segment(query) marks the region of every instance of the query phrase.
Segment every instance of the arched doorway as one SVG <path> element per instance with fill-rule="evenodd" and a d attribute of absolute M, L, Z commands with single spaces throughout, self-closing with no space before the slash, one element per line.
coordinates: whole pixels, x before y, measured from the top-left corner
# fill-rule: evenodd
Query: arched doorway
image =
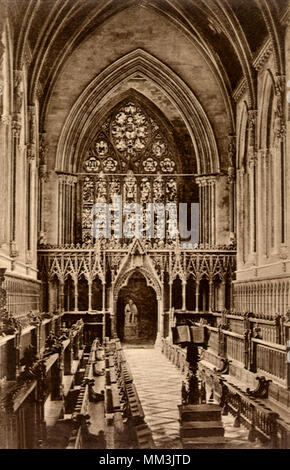
<path fill-rule="evenodd" d="M 126 286 L 122 287 L 119 292 L 117 303 L 117 334 L 121 341 L 134 343 L 145 342 L 155 342 L 157 331 L 157 326 L 158 310 L 156 292 L 152 287 L 148 286 L 145 278 L 141 272 L 134 272 L 131 276 Z"/>

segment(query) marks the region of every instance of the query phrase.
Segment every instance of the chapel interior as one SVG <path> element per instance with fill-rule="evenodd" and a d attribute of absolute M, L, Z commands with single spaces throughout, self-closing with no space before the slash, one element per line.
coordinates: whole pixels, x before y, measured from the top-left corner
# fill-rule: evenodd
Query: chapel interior
<path fill-rule="evenodd" d="M 0 0 L 0 449 L 17 449 L 290 448 L 290 12 L 288 0 Z M 187 208 L 175 227 L 173 213 L 165 211 L 163 227 L 154 213 L 150 235 L 144 218 L 138 232 L 119 231 L 129 220 L 124 207 L 140 207 L 146 215 L 150 204 L 178 207 L 182 203 Z M 110 237 L 96 235 L 92 229 L 97 220 L 104 231 L 103 213 L 94 214 L 95 207 L 106 207 L 112 222 Z M 115 200 L 120 201 L 120 213 L 112 209 Z"/>

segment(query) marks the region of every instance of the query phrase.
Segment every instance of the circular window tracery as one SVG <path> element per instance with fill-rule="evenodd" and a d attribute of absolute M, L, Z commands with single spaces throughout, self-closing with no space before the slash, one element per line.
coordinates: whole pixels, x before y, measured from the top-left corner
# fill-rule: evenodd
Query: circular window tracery
<path fill-rule="evenodd" d="M 112 112 L 100 129 L 91 145 L 83 165 L 84 172 L 93 173 L 97 173 L 101 171 L 105 173 L 125 173 L 130 169 L 139 173 L 174 173 L 178 168 L 178 160 L 173 142 L 168 137 L 168 131 L 154 118 L 150 114 L 141 104 L 132 100 L 128 100 Z"/>

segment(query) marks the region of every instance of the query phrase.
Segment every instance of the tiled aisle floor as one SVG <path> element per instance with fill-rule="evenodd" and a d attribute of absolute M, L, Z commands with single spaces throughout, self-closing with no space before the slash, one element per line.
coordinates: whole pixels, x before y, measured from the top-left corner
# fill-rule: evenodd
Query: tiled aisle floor
<path fill-rule="evenodd" d="M 179 436 L 179 415 L 177 405 L 181 403 L 181 391 L 182 375 L 178 368 L 171 363 L 159 350 L 152 347 L 136 347 L 123 345 L 124 350 L 128 361 L 145 415 L 145 420 L 149 426 L 152 432 L 153 438 L 157 448 L 181 448 L 181 444 Z M 226 448 L 260 448 L 261 444 L 257 442 L 252 443 L 247 440 L 248 432 L 244 427 L 237 428 L 233 427 L 234 418 L 230 415 L 222 417 L 225 429 Z"/>
<path fill-rule="evenodd" d="M 177 405 L 180 404 L 182 375 L 175 365 L 170 363 L 166 357 L 157 349 L 151 348 L 127 348 L 124 344 L 124 351 L 134 378 L 134 382 L 145 414 L 145 420 L 151 429 L 154 441 L 157 447 L 165 449 L 168 448 L 181 448 L 179 436 L 179 424 L 178 420 L 179 416 Z"/>

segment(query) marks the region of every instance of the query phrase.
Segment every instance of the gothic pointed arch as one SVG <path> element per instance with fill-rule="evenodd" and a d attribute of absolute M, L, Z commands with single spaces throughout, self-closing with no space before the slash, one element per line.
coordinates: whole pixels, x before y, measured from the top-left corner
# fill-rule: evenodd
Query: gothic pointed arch
<path fill-rule="evenodd" d="M 274 112 L 275 90 L 275 81 L 273 76 L 270 70 L 266 70 L 264 79 L 263 83 L 262 94 L 262 112 L 260 116 L 259 137 L 259 147 L 262 149 L 268 149 L 272 147 L 274 139 L 273 132 L 274 134 Z"/>
<path fill-rule="evenodd" d="M 197 172 L 201 174 L 220 172 L 220 161 L 214 133 L 210 122 L 204 110 L 196 97 L 182 79 L 158 59 L 141 49 L 136 49 L 118 60 L 109 66 L 92 81 L 81 94 L 73 106 L 67 118 L 62 130 L 57 149 L 55 169 L 61 171 L 75 171 L 76 151 L 85 143 L 89 131 L 99 119 L 109 95 L 112 90 L 116 90 L 121 82 L 137 73 L 142 74 L 152 81 L 165 95 L 178 110 L 186 126 L 192 141 L 197 160 Z"/>
<path fill-rule="evenodd" d="M 157 300 L 161 300 L 161 294 L 162 296 L 160 283 L 154 273 L 146 267 L 142 266 L 135 266 L 137 267 L 130 268 L 120 273 L 114 285 L 113 296 L 114 299 L 117 300 L 119 292 L 121 288 L 127 285 L 129 281 L 133 274 L 137 272 L 142 274 L 146 280 L 147 285 L 153 288 L 156 293 Z"/>

